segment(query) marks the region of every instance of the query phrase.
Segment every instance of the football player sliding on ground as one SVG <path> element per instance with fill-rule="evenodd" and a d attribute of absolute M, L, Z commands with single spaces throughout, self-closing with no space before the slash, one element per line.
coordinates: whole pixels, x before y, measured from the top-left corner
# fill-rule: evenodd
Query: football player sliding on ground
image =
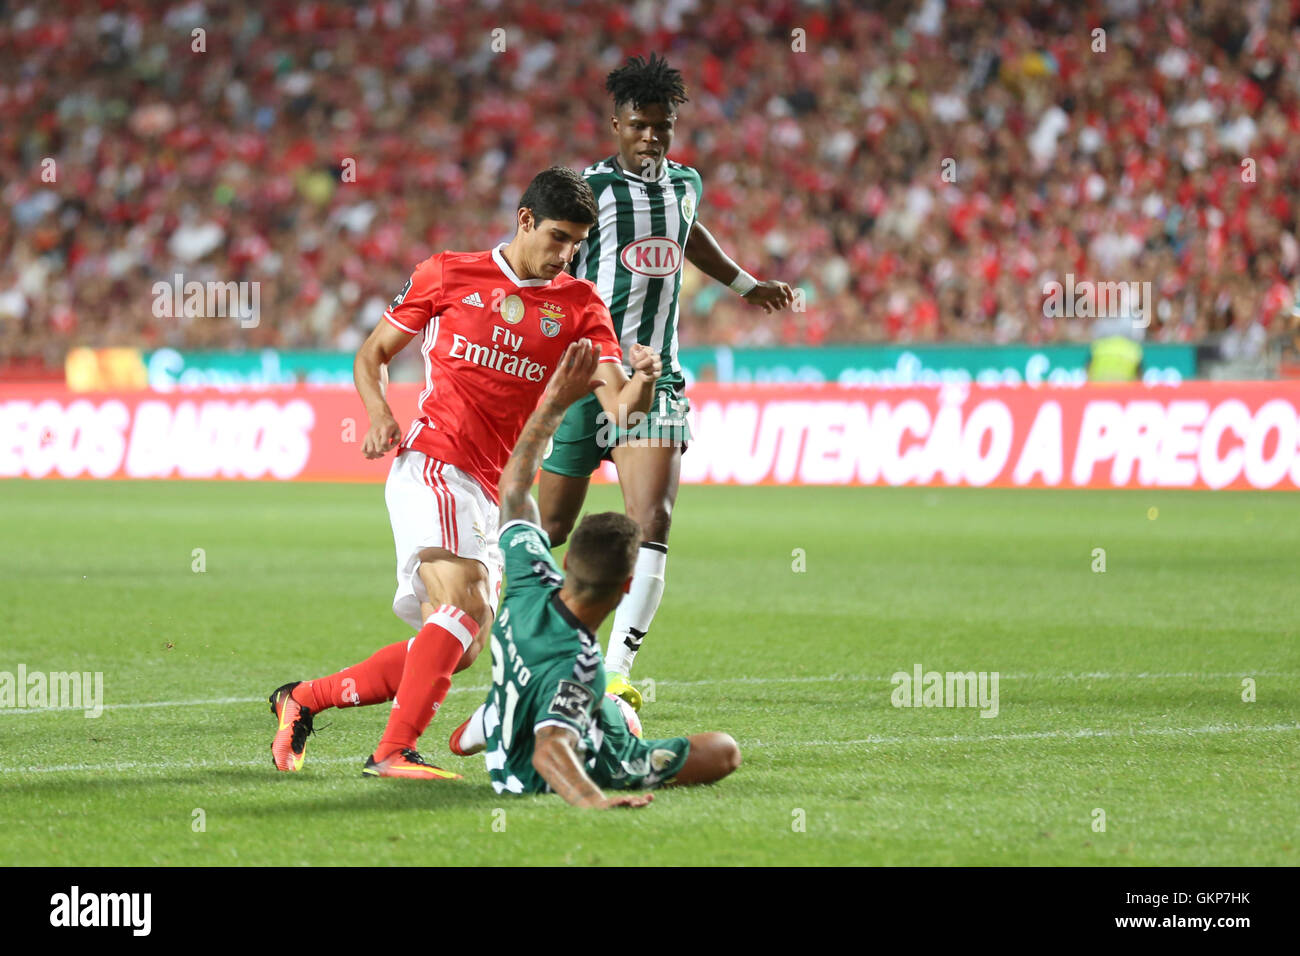
<path fill-rule="evenodd" d="M 597 217 L 594 197 L 583 179 L 568 168 L 554 167 L 535 176 L 519 202 L 515 237 L 493 250 L 471 253 L 442 252 L 421 263 L 355 357 L 355 383 L 370 419 L 361 452 L 375 459 L 398 447 L 384 491 L 396 549 L 397 581 L 393 612 L 417 631 L 414 637 L 384 647 L 360 663 L 315 680 L 285 684 L 271 693 L 271 708 L 279 723 L 271 750 L 278 770 L 300 771 L 314 716 L 327 708 L 393 702 L 387 726 L 362 772 L 369 776 L 437 780 L 457 777 L 427 762 L 416 745 L 449 690 L 452 674 L 470 666 L 480 651 L 495 610 L 500 578 L 497 489 L 502 467 L 568 344 L 583 338 L 602 346 L 595 393 L 602 407 L 617 415 L 621 408 L 648 410 L 661 365 L 657 352 L 638 345 L 626 358 L 632 370 L 629 378 L 607 308 L 591 284 L 563 271 Z M 385 398 L 381 376 L 393 357 L 417 337 L 422 345 L 426 386 L 419 398 L 420 415 L 404 436 Z"/>
<path fill-rule="evenodd" d="M 617 468 L 626 512 L 643 529 L 630 593 L 617 609 L 606 655 L 611 691 L 639 710 L 642 696 L 628 681 L 636 655 L 663 596 L 671 516 L 678 490 L 681 455 L 690 439 L 685 382 L 679 362 L 677 330 L 683 259 L 769 313 L 790 305 L 793 292 L 785 282 L 757 280 L 731 261 L 698 218 L 704 188 L 698 171 L 668 160 L 679 103 L 687 101 L 681 74 L 653 55 L 648 62 L 637 56 L 608 75 L 606 86 L 613 99 L 611 126 L 619 151 L 583 172 L 598 201 L 598 219 L 580 246 L 571 271 L 593 282 L 609 307 L 625 356 L 635 343 L 647 344 L 661 356 L 663 367 L 648 418 L 629 421 L 630 429 L 618 429 L 596 396 L 579 401 L 568 413 L 543 464 L 539 493 L 541 522 L 555 547 L 565 542 L 584 502 L 591 474 L 605 458 L 612 458 Z"/>
<path fill-rule="evenodd" d="M 631 732 L 615 700 L 606 696 L 607 680 L 596 632 L 629 588 L 640 540 L 640 527 L 626 515 L 610 512 L 586 516 L 571 537 L 562 572 L 555 564 L 530 491 L 544 449 L 572 403 L 592 392 L 600 351 L 585 340 L 569 345 L 535 412 L 529 418 L 500 478 L 501 548 L 504 554 L 506 585 L 491 637 L 492 683 L 486 702 L 451 735 L 450 750 L 465 756 L 482 751 L 495 791 L 514 793 L 556 792 L 572 805 L 591 808 L 642 807 L 652 800 L 651 794 L 606 796 L 601 788 L 628 790 L 715 782 L 740 765 L 740 750 L 729 734 L 712 732 L 661 740 L 642 740 Z"/>

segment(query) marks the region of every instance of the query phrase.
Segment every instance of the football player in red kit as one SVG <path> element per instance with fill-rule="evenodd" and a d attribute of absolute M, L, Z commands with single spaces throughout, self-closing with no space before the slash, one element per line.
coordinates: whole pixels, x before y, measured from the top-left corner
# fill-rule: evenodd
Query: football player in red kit
<path fill-rule="evenodd" d="M 503 467 L 567 345 L 586 338 L 600 351 L 594 392 L 615 421 L 649 408 L 662 360 L 651 348 L 637 345 L 628 357 L 633 376 L 629 380 L 609 313 L 593 284 L 564 271 L 597 217 L 594 196 L 582 177 L 568 168 L 554 166 L 535 177 L 520 200 L 514 239 L 490 251 L 467 253 L 445 252 L 421 262 L 356 356 L 353 377 L 370 419 L 362 450 L 366 458 L 378 458 L 397 447 L 385 492 L 396 549 L 397 575 L 393 612 L 417 631 L 413 638 L 384 647 L 365 661 L 323 678 L 281 685 L 269 698 L 278 726 L 271 753 L 278 770 L 299 771 L 314 715 L 331 706 L 358 706 L 394 700 L 387 727 L 362 772 L 367 775 L 434 780 L 458 777 L 425 761 L 416 743 L 449 691 L 452 673 L 471 666 L 491 629 L 500 581 L 497 486 Z M 386 363 L 417 337 L 424 358 L 425 386 L 419 398 L 419 416 L 404 435 L 384 397 Z"/>

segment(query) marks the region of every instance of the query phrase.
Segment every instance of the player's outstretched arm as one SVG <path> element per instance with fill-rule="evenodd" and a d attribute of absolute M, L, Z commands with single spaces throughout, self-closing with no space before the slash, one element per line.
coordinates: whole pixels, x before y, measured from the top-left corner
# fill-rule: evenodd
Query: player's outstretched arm
<path fill-rule="evenodd" d="M 534 769 L 544 778 L 552 791 L 558 794 L 571 805 L 581 808 L 606 809 L 617 807 L 637 808 L 648 805 L 654 799 L 652 794 L 623 794 L 608 798 L 585 772 L 574 748 L 576 734 L 572 729 L 556 726 L 548 726 L 540 729 L 536 735 L 533 760 Z"/>
<path fill-rule="evenodd" d="M 539 512 L 530 492 L 546 446 L 557 430 L 569 406 L 592 391 L 599 383 L 595 376 L 601 350 L 586 338 L 572 343 L 565 349 L 537 407 L 526 422 L 499 479 L 499 521 L 502 526 L 510 520 L 522 519 L 535 524 L 539 523 Z"/>
<path fill-rule="evenodd" d="M 359 349 L 354 360 L 354 382 L 365 407 L 370 423 L 363 441 L 362 454 L 369 459 L 380 458 L 401 441 L 402 432 L 386 400 L 387 364 L 415 337 L 397 329 L 386 321 L 381 321 Z"/>
<path fill-rule="evenodd" d="M 689 233 L 684 255 L 694 265 L 706 274 L 736 291 L 750 303 L 761 306 L 768 313 L 781 310 L 793 302 L 793 292 L 788 284 L 774 280 L 757 281 L 737 265 L 721 248 L 713 236 L 697 219 Z"/>
<path fill-rule="evenodd" d="M 619 362 L 610 362 L 599 365 L 596 374 L 601 386 L 597 388 L 596 395 L 605 413 L 622 428 L 627 428 L 628 417 L 633 411 L 643 415 L 649 412 L 653 399 L 655 383 L 662 372 L 662 360 L 657 352 L 648 346 L 637 344 L 633 346 L 627 358 L 633 370 L 632 378 L 628 378 Z"/>

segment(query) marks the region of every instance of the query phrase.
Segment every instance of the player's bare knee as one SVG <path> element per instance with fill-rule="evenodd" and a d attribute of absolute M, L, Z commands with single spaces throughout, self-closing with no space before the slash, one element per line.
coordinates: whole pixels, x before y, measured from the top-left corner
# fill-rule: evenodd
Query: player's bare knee
<path fill-rule="evenodd" d="M 544 516 L 541 520 L 542 526 L 552 547 L 558 547 L 566 541 L 573 527 L 574 522 L 572 518 L 548 516 Z"/>
<path fill-rule="evenodd" d="M 470 601 L 467 606 L 463 606 L 463 610 L 475 621 L 479 628 L 478 633 L 485 642 L 486 634 L 490 629 L 494 616 L 494 611 L 484 595 Z M 474 640 L 479 641 L 478 636 Z"/>
<path fill-rule="evenodd" d="M 460 608 L 477 623 L 477 629 L 465 651 L 461 666 L 466 667 L 470 666 L 488 642 L 494 615 L 490 606 L 483 598 L 469 598 Z"/>
<path fill-rule="evenodd" d="M 488 628 L 482 628 L 475 636 L 469 645 L 464 651 L 453 672 L 458 673 L 472 666 L 485 646 L 489 632 Z"/>
<path fill-rule="evenodd" d="M 633 509 L 628 515 L 639 524 L 642 530 L 642 537 L 643 541 L 666 543 L 671 525 L 671 505 L 664 501 L 653 505 L 639 506 Z"/>
<path fill-rule="evenodd" d="M 490 580 L 487 568 L 480 561 L 457 559 L 454 564 L 444 563 L 441 567 L 430 561 L 423 561 L 418 571 L 428 591 L 431 604 L 449 604 L 468 614 L 481 628 L 491 623 L 493 616 L 490 594 Z"/>

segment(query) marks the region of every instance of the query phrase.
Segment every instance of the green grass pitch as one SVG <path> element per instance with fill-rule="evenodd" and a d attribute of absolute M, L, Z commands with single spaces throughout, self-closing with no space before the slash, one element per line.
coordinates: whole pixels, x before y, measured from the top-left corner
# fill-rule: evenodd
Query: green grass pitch
<path fill-rule="evenodd" d="M 446 734 L 479 702 L 489 675 L 487 655 L 460 677 L 421 749 L 467 775 L 447 784 L 362 779 L 359 770 L 385 721 L 388 707 L 330 712 L 319 719 L 302 774 L 277 774 L 267 750 L 274 728 L 265 697 L 278 683 L 326 674 L 410 633 L 390 612 L 393 551 L 380 485 L 0 482 L 0 672 L 102 671 L 106 709 L 97 720 L 71 710 L 0 708 L 0 863 L 56 865 L 357 864 L 1300 864 L 1300 649 L 1299 642 L 1300 496 L 1286 494 L 898 489 L 683 488 L 675 518 L 665 599 L 634 676 L 655 679 L 656 698 L 641 714 L 655 737 L 718 728 L 736 736 L 745 765 L 716 787 L 661 792 L 647 810 L 583 814 L 553 796 L 495 796 L 478 757 L 464 762 L 446 754 Z M 967 708 L 895 708 L 891 674 L 924 670 L 999 673 L 998 716 Z M 617 506 L 617 489 L 595 488 L 592 510 Z"/>

